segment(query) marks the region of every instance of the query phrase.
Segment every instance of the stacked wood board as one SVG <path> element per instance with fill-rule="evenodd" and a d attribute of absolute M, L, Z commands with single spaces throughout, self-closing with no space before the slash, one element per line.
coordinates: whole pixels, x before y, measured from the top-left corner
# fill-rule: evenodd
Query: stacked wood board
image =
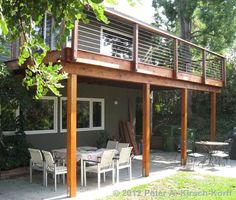
<path fill-rule="evenodd" d="M 133 147 L 133 151 L 134 155 L 138 155 L 139 153 L 138 145 L 137 144 L 135 138 L 134 131 L 133 127 L 131 123 L 126 121 L 120 121 L 119 124 L 119 128 L 120 138 L 121 142 L 129 143 L 131 147 L 132 145 Z"/>

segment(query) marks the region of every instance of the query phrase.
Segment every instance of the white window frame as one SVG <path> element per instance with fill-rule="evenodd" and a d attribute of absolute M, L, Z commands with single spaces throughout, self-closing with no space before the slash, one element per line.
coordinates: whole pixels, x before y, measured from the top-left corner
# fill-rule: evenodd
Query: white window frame
<path fill-rule="evenodd" d="M 53 100 L 54 102 L 54 106 L 53 121 L 54 122 L 53 129 L 45 130 L 34 130 L 26 131 L 25 129 L 25 133 L 30 135 L 31 134 L 42 134 L 53 133 L 57 133 L 58 127 L 57 129 L 58 125 L 58 118 L 57 120 L 58 114 L 58 97 L 49 96 L 45 96 L 40 99 L 42 100 Z"/>
<path fill-rule="evenodd" d="M 55 24 L 55 21 L 53 17 L 52 18 L 51 26 L 51 30 L 50 32 L 51 38 L 49 46 L 51 50 L 55 50 L 56 49 L 56 45 L 54 43 L 54 35 L 53 28 Z M 47 30 L 47 21 L 48 15 L 51 15 L 50 12 L 46 11 L 44 15 L 43 28 L 43 39 L 45 44 L 46 44 Z"/>
<path fill-rule="evenodd" d="M 57 133 L 58 131 L 58 118 L 57 120 L 58 114 L 58 99 L 57 97 L 49 96 L 45 96 L 40 99 L 42 100 L 53 100 L 54 102 L 54 107 L 53 120 L 54 126 L 53 124 L 53 129 L 45 130 L 29 130 L 31 131 L 24 130 L 25 134 L 29 135 L 34 134 L 42 134 L 53 133 Z M 13 131 L 3 131 L 3 134 L 6 135 L 14 135 L 17 130 Z M 16 111 L 16 117 L 19 116 L 20 108 L 19 106 L 18 109 Z"/>
<path fill-rule="evenodd" d="M 104 130 L 105 124 L 105 100 L 102 98 L 77 98 L 77 101 L 84 101 L 89 102 L 89 127 L 87 128 L 76 128 L 77 131 L 91 131 Z M 93 127 L 93 102 L 101 102 L 101 126 L 99 127 Z M 60 100 L 60 132 L 65 133 L 63 132 L 67 132 L 67 129 L 63 129 L 62 124 L 62 103 L 63 101 L 67 101 L 67 97 L 61 97 Z"/>
<path fill-rule="evenodd" d="M 102 52 L 103 44 L 102 40 L 103 34 L 103 30 L 105 30 L 118 34 L 128 37 L 132 39 L 132 58 L 127 60 L 132 60 L 133 56 L 134 56 L 133 53 L 134 53 L 133 51 L 133 47 L 134 43 L 133 45 L 134 39 L 132 35 L 131 35 L 117 30 L 103 26 L 101 26 L 100 41 L 100 54 L 108 56 L 110 55 L 107 55 Z M 114 57 L 116 56 L 111 56 Z"/>

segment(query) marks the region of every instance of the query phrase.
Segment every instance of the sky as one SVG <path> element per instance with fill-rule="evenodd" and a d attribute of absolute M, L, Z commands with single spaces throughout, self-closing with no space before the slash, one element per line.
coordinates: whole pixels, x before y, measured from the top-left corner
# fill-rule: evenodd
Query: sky
<path fill-rule="evenodd" d="M 119 0 L 119 4 L 114 6 L 115 5 L 109 5 L 109 7 L 113 7 L 117 10 L 133 17 L 150 24 L 150 23 L 154 22 L 154 18 L 153 17 L 154 13 L 154 9 L 152 6 L 152 0 L 143 0 L 139 1 L 142 3 L 136 3 L 136 5 L 134 7 L 130 6 L 127 0 Z"/>

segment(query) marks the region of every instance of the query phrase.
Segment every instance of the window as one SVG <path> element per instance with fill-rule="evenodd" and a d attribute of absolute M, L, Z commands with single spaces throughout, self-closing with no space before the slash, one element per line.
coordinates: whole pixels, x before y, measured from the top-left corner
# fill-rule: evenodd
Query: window
<path fill-rule="evenodd" d="M 55 28 L 55 23 L 53 18 L 52 15 L 46 12 L 43 19 L 38 27 L 35 28 L 35 31 L 38 32 L 43 39 L 44 41 L 50 48 L 52 50 L 56 49 L 56 44 L 59 39 L 59 28 Z"/>
<path fill-rule="evenodd" d="M 124 59 L 132 59 L 133 45 L 132 36 L 129 35 L 118 31 L 113 30 L 108 28 L 102 27 L 101 30 L 101 44 L 100 53 L 107 55 L 116 57 Z"/>
<path fill-rule="evenodd" d="M 77 111 L 78 109 L 77 116 L 77 131 L 98 130 L 103 130 L 104 128 L 104 99 L 90 98 L 78 98 L 77 101 Z M 65 132 L 67 128 L 67 98 L 62 96 L 61 101 L 61 109 L 60 107 L 61 115 L 61 119 L 60 117 L 61 125 L 61 132 Z"/>
<path fill-rule="evenodd" d="M 29 106 L 29 107 L 25 109 L 19 108 L 17 110 L 13 109 L 10 109 L 8 105 L 2 106 L 1 109 L 2 116 L 1 117 L 1 121 L 2 129 L 5 135 L 10 135 L 16 132 L 16 117 L 20 115 L 19 114 L 20 110 L 21 110 L 24 120 L 24 130 L 26 134 L 31 134 L 52 133 L 56 133 L 57 131 L 57 106 L 58 104 L 57 97 L 53 97 L 45 96 L 46 97 L 42 97 L 42 99 L 37 101 L 33 101 Z"/>
<path fill-rule="evenodd" d="M 56 133 L 57 131 L 57 103 L 58 105 L 57 97 L 53 97 L 45 96 L 47 97 L 42 97 L 42 99 L 38 101 L 34 101 L 27 109 L 22 110 L 23 115 L 24 119 L 24 127 L 26 134 L 43 133 Z"/>

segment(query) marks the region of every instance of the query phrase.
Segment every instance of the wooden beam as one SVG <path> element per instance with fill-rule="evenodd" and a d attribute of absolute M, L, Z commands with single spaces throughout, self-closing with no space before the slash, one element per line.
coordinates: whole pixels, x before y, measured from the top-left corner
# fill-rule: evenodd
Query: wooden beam
<path fill-rule="evenodd" d="M 112 68 L 134 72 L 133 67 L 133 62 L 131 61 L 99 54 L 97 53 L 93 53 L 80 50 L 79 49 L 77 55 L 78 57 L 76 61 L 78 62 L 76 62 L 79 66 L 83 66 L 80 64 L 92 65 L 110 68 Z M 163 66 L 155 66 L 150 64 L 138 63 L 138 68 L 136 72 L 138 72 L 141 74 L 152 75 L 152 76 L 169 78 L 170 79 L 175 79 L 173 69 L 167 68 Z M 202 82 L 202 77 L 197 75 L 180 72 L 178 72 L 178 80 L 186 81 L 189 82 L 193 83 L 193 82 L 201 85 L 205 85 Z M 206 84 L 210 86 L 220 87 L 219 88 L 223 87 L 222 80 L 214 80 L 213 84 L 212 85 L 212 81 L 208 81 L 209 77 Z M 70 55 L 70 50 L 66 53 L 69 57 Z"/>
<path fill-rule="evenodd" d="M 203 48 L 202 53 L 202 59 L 203 73 L 203 84 L 206 84 L 206 52 Z"/>
<path fill-rule="evenodd" d="M 218 87 L 214 87 L 207 85 L 193 83 L 180 80 L 164 78 L 165 77 L 158 77 L 153 75 L 145 74 L 124 70 L 107 68 L 108 67 L 102 67 L 84 64 L 80 64 L 71 62 L 68 62 L 63 64 L 63 70 L 69 73 L 73 73 L 84 77 L 90 77 L 109 80 L 121 81 L 144 84 L 145 83 L 158 86 L 161 86 L 173 88 L 185 88 L 195 90 L 213 92 L 220 92 L 220 88 Z"/>
<path fill-rule="evenodd" d="M 174 78 L 178 78 L 178 41 L 175 37 L 173 45 L 174 49 L 174 68 L 173 72 L 174 74 Z"/>
<path fill-rule="evenodd" d="M 211 141 L 215 141 L 216 139 L 216 94 L 215 92 L 211 92 L 211 132 L 210 132 L 211 134 L 210 139 L 211 137 Z"/>
<path fill-rule="evenodd" d="M 67 187 L 70 197 L 75 197 L 76 195 L 76 130 L 77 102 L 77 75 L 75 74 L 69 74 L 69 77 L 67 81 Z"/>
<path fill-rule="evenodd" d="M 78 44 L 78 20 L 76 20 L 74 24 L 74 27 L 72 33 L 72 52 L 73 50 L 72 56 L 72 60 L 76 60 L 77 56 Z"/>
<path fill-rule="evenodd" d="M 108 67 L 109 64 L 112 67 L 110 68 L 114 68 L 114 66 L 116 66 L 115 68 L 118 68 L 124 70 L 133 71 L 133 65 L 132 61 L 129 61 L 124 59 L 112 57 L 106 55 L 102 55 L 99 53 L 93 53 L 81 50 L 78 50 L 77 54 L 78 60 L 78 61 L 82 59 L 91 60 L 90 62 L 98 62 L 107 63 L 105 67 Z M 87 64 L 89 64 L 88 62 Z M 103 66 L 102 64 L 101 66 Z"/>
<path fill-rule="evenodd" d="M 224 87 L 224 81 L 218 80 L 216 80 L 212 78 L 207 78 L 206 81 L 206 85 L 214 86 L 219 87 Z"/>
<path fill-rule="evenodd" d="M 145 177 L 149 176 L 150 166 L 150 122 L 150 84 L 143 84 L 143 125 L 142 136 L 143 142 L 142 161 L 142 173 Z"/>
<path fill-rule="evenodd" d="M 138 54 L 139 38 L 139 27 L 137 23 L 134 25 L 134 30 L 133 34 L 134 40 L 133 49 L 133 53 L 134 67 L 134 71 L 137 71 L 139 62 L 138 61 Z"/>
<path fill-rule="evenodd" d="M 186 165 L 187 159 L 187 98 L 188 90 L 185 88 L 181 90 L 181 98 L 182 103 L 181 108 L 181 165 Z"/>

